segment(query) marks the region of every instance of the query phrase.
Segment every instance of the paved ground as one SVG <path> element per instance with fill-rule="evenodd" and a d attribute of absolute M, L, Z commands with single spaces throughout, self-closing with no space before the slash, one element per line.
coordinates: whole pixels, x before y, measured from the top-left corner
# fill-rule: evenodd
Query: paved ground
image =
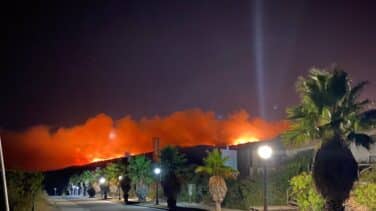
<path fill-rule="evenodd" d="M 144 211 L 148 210 L 153 211 L 162 211 L 159 209 L 155 209 L 129 205 L 126 206 L 121 204 L 109 201 L 93 199 L 81 198 L 70 198 L 54 197 L 50 197 L 49 200 L 52 205 L 55 209 L 53 210 L 58 211 L 125 211 L 123 210 L 132 211 Z"/>
<path fill-rule="evenodd" d="M 136 205 L 125 205 L 116 200 L 112 201 L 108 200 L 94 199 L 79 197 L 49 197 L 48 199 L 51 209 L 47 211 L 112 211 L 125 211 L 123 210 L 132 211 L 161 211 L 166 210 L 166 204 L 162 202 L 159 206 L 155 206 L 154 203 L 143 203 Z M 214 207 L 211 207 L 200 204 L 186 203 L 178 203 L 179 211 L 193 211 L 214 210 Z M 269 206 L 269 210 L 282 211 L 296 211 L 297 209 L 292 207 L 286 206 Z M 222 211 L 239 211 L 241 210 L 223 208 Z M 261 207 L 250 209 L 259 211 L 264 209 Z M 158 209 L 155 208 L 158 207 Z"/>

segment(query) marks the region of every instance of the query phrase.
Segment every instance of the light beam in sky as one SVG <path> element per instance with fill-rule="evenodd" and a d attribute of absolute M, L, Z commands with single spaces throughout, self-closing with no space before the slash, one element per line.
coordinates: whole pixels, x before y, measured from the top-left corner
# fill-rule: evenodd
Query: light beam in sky
<path fill-rule="evenodd" d="M 254 36 L 253 34 L 254 39 L 253 40 L 254 44 L 253 48 L 255 59 L 256 80 L 257 90 L 258 102 L 259 114 L 262 118 L 266 118 L 265 103 L 265 96 L 264 63 L 263 39 L 263 23 L 262 19 L 263 13 L 263 0 L 255 0 L 253 6 L 253 30 Z"/>

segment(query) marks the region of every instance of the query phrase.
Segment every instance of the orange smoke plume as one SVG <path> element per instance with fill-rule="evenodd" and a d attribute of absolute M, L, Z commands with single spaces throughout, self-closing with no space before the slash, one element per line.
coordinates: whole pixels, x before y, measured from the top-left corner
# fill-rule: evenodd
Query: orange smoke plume
<path fill-rule="evenodd" d="M 55 131 L 46 126 L 34 126 L 22 132 L 3 131 L 3 140 L 5 161 L 8 168 L 30 170 L 46 170 L 62 168 L 67 166 L 87 164 L 91 162 L 123 156 L 125 152 L 134 154 L 152 151 L 152 137 L 159 137 L 162 147 L 168 145 L 188 146 L 203 145 L 221 145 L 238 144 L 253 141 L 272 139 L 288 128 L 287 121 L 269 122 L 259 118 L 250 118 L 247 112 L 243 111 L 236 112 L 223 119 L 217 119 L 215 113 L 203 111 L 199 109 L 193 109 L 173 113 L 164 117 L 157 116 L 150 118 L 143 118 L 139 120 L 135 120 L 128 116 L 115 121 L 110 117 L 104 114 L 100 114 L 87 120 L 84 124 L 69 128 L 60 128 Z"/>

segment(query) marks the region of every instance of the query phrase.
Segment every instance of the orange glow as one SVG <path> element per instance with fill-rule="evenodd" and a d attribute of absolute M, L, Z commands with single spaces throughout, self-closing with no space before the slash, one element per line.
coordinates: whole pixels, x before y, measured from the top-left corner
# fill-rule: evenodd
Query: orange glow
<path fill-rule="evenodd" d="M 116 155 L 105 157 L 92 157 L 94 158 L 90 159 L 90 162 L 96 162 L 108 160 L 119 158 L 123 157 L 125 155 L 118 154 Z"/>
<path fill-rule="evenodd" d="M 108 159 L 101 158 L 95 157 L 97 158 L 94 158 L 90 161 L 93 162 L 97 162 L 106 160 Z"/>
<path fill-rule="evenodd" d="M 253 142 L 261 141 L 258 138 L 250 136 L 243 136 L 245 137 L 241 137 L 235 140 L 233 144 L 235 145 L 248 143 Z"/>
<path fill-rule="evenodd" d="M 34 126 L 20 132 L 10 131 L 2 131 L 2 136 L 6 166 L 13 169 L 40 170 L 57 169 L 74 165 L 81 165 L 96 161 L 105 160 L 123 156 L 127 153 L 136 154 L 152 151 L 152 137 L 160 137 L 161 148 L 167 145 L 177 145 L 183 147 L 202 145 L 227 145 L 238 144 L 260 140 L 270 140 L 288 128 L 288 123 L 284 121 L 269 122 L 260 118 L 250 118 L 249 114 L 242 110 L 229 114 L 226 118 L 216 119 L 217 115 L 213 112 L 196 109 L 175 112 L 167 116 L 157 116 L 135 120 L 128 116 L 115 120 L 104 114 L 99 114 L 83 123 L 70 128 L 64 127 L 53 130 L 46 126 Z"/>

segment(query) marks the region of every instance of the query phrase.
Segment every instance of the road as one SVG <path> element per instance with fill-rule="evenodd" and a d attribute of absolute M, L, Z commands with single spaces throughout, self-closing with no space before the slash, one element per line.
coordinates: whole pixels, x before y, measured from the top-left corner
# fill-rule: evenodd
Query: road
<path fill-rule="evenodd" d="M 162 211 L 159 209 L 155 209 L 129 205 L 126 206 L 122 204 L 114 202 L 102 200 L 83 198 L 68 198 L 56 197 L 52 197 L 48 199 L 54 206 L 56 209 L 57 207 L 56 211 L 125 211 L 123 210 L 132 211 Z"/>

